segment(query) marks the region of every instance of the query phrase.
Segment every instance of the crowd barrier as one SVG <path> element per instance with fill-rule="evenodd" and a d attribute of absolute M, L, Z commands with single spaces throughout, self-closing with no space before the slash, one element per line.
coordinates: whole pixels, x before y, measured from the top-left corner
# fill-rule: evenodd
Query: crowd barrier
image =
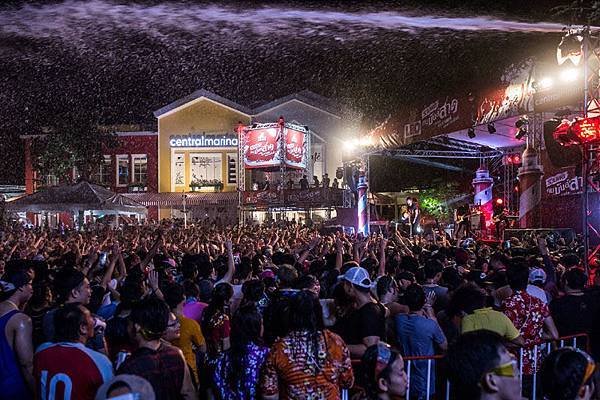
<path fill-rule="evenodd" d="M 556 340 L 542 341 L 534 345 L 519 349 L 518 359 L 519 371 L 519 376 L 521 383 L 521 392 L 523 389 L 523 364 L 524 350 L 529 350 L 533 351 L 533 370 L 539 372 L 538 363 L 538 356 L 541 351 L 542 358 L 548 355 L 552 350 L 568 346 L 578 348 L 590 352 L 590 344 L 588 334 L 578 334 L 568 336 L 561 337 Z M 433 373 L 435 367 L 439 367 L 438 363 L 434 364 L 435 361 L 442 361 L 445 356 L 441 355 L 433 356 L 411 356 L 403 357 L 409 385 L 407 389 L 406 398 L 410 400 L 410 394 L 411 370 L 415 361 L 427 361 L 427 381 L 426 399 L 431 399 L 430 386 Z M 435 399 L 451 400 L 451 389 L 449 381 L 444 375 L 444 382 L 436 382 L 437 388 L 442 387 L 443 393 L 437 393 Z M 537 383 L 538 373 L 532 375 L 532 391 L 530 400 L 537 400 L 538 398 Z M 342 400 L 349 400 L 349 395 L 348 390 L 342 390 Z M 354 366 L 360 365 L 360 360 L 352 360 Z M 443 376 L 438 372 L 437 377 Z"/>

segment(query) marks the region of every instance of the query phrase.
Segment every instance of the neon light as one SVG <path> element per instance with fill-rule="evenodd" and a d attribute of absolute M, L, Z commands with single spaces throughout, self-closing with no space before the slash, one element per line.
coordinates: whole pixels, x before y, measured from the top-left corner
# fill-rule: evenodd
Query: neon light
<path fill-rule="evenodd" d="M 574 121 L 571 126 L 572 132 L 579 138 L 582 143 L 587 143 L 594 142 L 600 140 L 600 117 L 592 117 Z"/>
<path fill-rule="evenodd" d="M 238 138 L 234 135 L 225 135 L 221 136 L 211 135 L 171 135 L 169 143 L 171 147 L 238 147 Z"/>

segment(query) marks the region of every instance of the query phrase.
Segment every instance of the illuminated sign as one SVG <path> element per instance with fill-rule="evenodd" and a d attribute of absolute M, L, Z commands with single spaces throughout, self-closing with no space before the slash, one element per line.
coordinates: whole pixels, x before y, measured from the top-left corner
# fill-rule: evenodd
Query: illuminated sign
<path fill-rule="evenodd" d="M 278 168 L 282 165 L 282 156 L 285 157 L 283 164 L 289 168 L 300 169 L 305 169 L 308 163 L 309 152 L 307 148 L 308 144 L 308 133 L 291 124 L 286 124 L 283 130 L 279 125 L 273 124 L 266 124 L 261 127 L 248 129 L 244 130 L 242 137 L 243 160 L 245 168 L 265 168 L 267 169 Z M 284 146 L 284 155 L 281 151 L 281 146 Z"/>
<path fill-rule="evenodd" d="M 214 135 L 203 135 L 174 135 L 170 136 L 169 145 L 172 147 L 196 147 L 194 148 L 203 147 L 209 148 L 218 147 L 238 147 L 238 139 L 236 135 L 224 135 L 220 136 Z"/>
<path fill-rule="evenodd" d="M 564 145 L 583 144 L 594 143 L 600 141 L 600 117 L 592 117 L 590 118 L 576 119 L 572 121 L 564 120 L 559 124 L 553 134 L 555 139 L 560 143 Z"/>
<path fill-rule="evenodd" d="M 600 139 L 600 117 L 594 117 L 590 118 L 586 118 L 578 120 L 575 120 L 571 126 L 574 134 L 579 138 L 582 143 L 586 143 L 595 142 Z"/>

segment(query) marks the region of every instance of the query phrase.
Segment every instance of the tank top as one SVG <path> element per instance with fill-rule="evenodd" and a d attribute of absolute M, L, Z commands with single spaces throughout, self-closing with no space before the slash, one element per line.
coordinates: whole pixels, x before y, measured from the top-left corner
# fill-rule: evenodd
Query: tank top
<path fill-rule="evenodd" d="M 0 389 L 0 400 L 7 400 L 11 399 L 28 400 L 32 398 L 31 394 L 28 389 L 24 380 L 16 355 L 6 337 L 6 326 L 11 318 L 21 311 L 13 310 L 0 317 Z"/>

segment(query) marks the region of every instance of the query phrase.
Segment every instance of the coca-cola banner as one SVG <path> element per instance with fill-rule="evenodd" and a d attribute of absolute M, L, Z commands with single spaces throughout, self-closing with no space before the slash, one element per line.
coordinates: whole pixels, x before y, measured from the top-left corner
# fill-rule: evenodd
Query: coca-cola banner
<path fill-rule="evenodd" d="M 302 169 L 306 168 L 308 163 L 307 159 L 309 152 L 307 148 L 308 144 L 307 132 L 301 130 L 288 127 L 283 127 L 273 124 L 265 125 L 256 128 L 243 131 L 242 136 L 242 145 L 245 167 L 250 168 L 273 169 L 281 166 L 281 132 L 283 131 L 285 151 L 285 165 L 290 168 L 297 169 Z"/>
<path fill-rule="evenodd" d="M 285 149 L 286 151 L 285 162 L 288 167 L 300 169 L 306 168 L 307 164 L 306 158 L 308 153 L 305 148 L 306 140 L 306 133 L 288 128 L 286 128 L 286 145 Z"/>
<path fill-rule="evenodd" d="M 277 167 L 281 164 L 280 155 L 280 142 L 278 132 L 278 128 L 272 127 L 273 128 L 252 129 L 244 131 L 242 135 L 242 143 L 244 162 L 246 168 L 268 168 Z"/>

